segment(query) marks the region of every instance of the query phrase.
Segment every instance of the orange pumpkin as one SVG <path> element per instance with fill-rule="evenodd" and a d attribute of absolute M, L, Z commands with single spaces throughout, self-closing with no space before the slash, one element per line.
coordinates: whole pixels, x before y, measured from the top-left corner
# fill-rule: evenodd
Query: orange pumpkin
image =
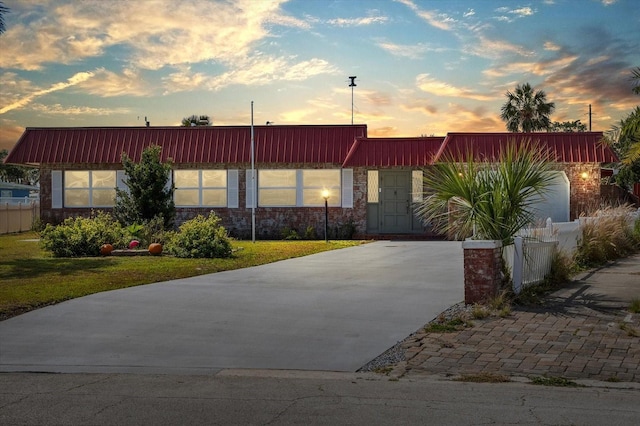
<path fill-rule="evenodd" d="M 157 243 L 152 243 L 151 245 L 150 243 L 148 250 L 150 254 L 155 255 L 159 255 L 162 253 L 163 247 L 161 244 Z"/>
<path fill-rule="evenodd" d="M 106 256 L 111 255 L 111 254 L 113 250 L 113 246 L 110 244 L 103 244 L 100 248 L 100 253 L 101 255 Z"/>

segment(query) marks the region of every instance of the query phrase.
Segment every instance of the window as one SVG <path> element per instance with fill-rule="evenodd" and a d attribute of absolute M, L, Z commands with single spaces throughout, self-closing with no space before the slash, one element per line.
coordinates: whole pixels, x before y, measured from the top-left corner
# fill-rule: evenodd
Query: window
<path fill-rule="evenodd" d="M 115 204 L 116 171 L 80 171 L 70 170 L 64 172 L 64 204 L 68 207 L 111 207 Z"/>
<path fill-rule="evenodd" d="M 227 170 L 174 170 L 174 183 L 175 187 L 174 198 L 175 205 L 180 207 L 191 206 L 227 207 Z"/>
<path fill-rule="evenodd" d="M 258 170 L 258 206 L 296 206 L 297 202 L 296 192 L 297 182 L 296 170 Z"/>
<path fill-rule="evenodd" d="M 379 203 L 379 176 L 377 170 L 368 170 L 367 175 L 367 203 Z"/>
<path fill-rule="evenodd" d="M 333 206 L 341 206 L 341 174 L 339 169 L 316 169 L 314 170 L 302 170 L 302 206 L 324 206 L 323 191 L 328 191 L 329 196 L 328 201 L 328 205 Z"/>
<path fill-rule="evenodd" d="M 422 170 L 413 170 L 412 173 L 412 202 L 419 202 L 423 201 L 423 174 Z"/>
<path fill-rule="evenodd" d="M 286 170 L 268 169 L 257 171 L 258 207 L 315 207 L 324 206 L 323 190 L 329 192 L 328 205 L 336 207 L 353 208 L 353 169 L 328 169 Z M 251 173 L 247 170 L 247 207 L 251 207 L 253 198 L 251 187 Z"/>

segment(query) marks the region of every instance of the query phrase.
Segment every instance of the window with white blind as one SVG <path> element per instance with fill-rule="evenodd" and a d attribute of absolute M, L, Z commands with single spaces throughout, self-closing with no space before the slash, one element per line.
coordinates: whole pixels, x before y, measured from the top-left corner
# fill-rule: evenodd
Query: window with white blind
<path fill-rule="evenodd" d="M 64 172 L 64 203 L 65 207 L 113 207 L 115 203 L 116 171 L 104 170 L 96 170 L 90 171 L 84 170 L 68 170 Z"/>
<path fill-rule="evenodd" d="M 309 207 L 324 206 L 324 193 L 328 194 L 328 205 L 336 207 L 352 207 L 352 188 L 345 190 L 342 186 L 342 176 L 349 176 L 348 185 L 352 185 L 352 171 L 348 169 L 344 170 L 336 169 L 276 170 L 258 170 L 258 205 L 268 207 Z"/>
<path fill-rule="evenodd" d="M 296 170 L 258 170 L 258 206 L 270 206 L 274 207 L 297 206 L 297 175 Z"/>
<path fill-rule="evenodd" d="M 174 200 L 176 207 L 188 207 L 192 206 L 215 207 L 227 207 L 228 187 L 228 178 L 226 170 L 174 170 L 173 175 L 173 180 L 175 188 L 174 195 Z"/>

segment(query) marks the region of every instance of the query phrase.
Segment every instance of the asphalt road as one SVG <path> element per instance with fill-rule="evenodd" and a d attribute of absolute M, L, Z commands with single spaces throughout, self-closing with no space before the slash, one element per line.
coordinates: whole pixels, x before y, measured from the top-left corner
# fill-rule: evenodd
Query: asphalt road
<path fill-rule="evenodd" d="M 296 424 L 313 425 L 482 425 L 486 424 L 539 425 L 636 425 L 640 416 L 640 391 L 627 389 L 545 387 L 519 383 L 493 384 L 427 380 L 410 381 L 406 380 L 390 381 L 386 378 L 369 374 L 267 371 L 227 371 L 210 376 L 144 375 L 122 374 L 40 374 L 8 373 L 0 374 L 0 425 L 290 425 Z"/>

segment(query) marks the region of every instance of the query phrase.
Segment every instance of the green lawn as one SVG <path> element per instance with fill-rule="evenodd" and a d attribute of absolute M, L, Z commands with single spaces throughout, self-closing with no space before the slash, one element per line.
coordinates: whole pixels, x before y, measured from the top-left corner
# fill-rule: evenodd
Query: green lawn
<path fill-rule="evenodd" d="M 36 233 L 20 233 L 22 234 L 0 235 L 0 320 L 48 305 L 98 292 L 228 270 L 243 268 L 361 244 L 359 241 L 334 241 L 327 243 L 320 241 L 238 241 L 233 241 L 234 255 L 231 259 L 182 259 L 166 256 L 71 258 L 55 258 L 41 249 Z"/>

